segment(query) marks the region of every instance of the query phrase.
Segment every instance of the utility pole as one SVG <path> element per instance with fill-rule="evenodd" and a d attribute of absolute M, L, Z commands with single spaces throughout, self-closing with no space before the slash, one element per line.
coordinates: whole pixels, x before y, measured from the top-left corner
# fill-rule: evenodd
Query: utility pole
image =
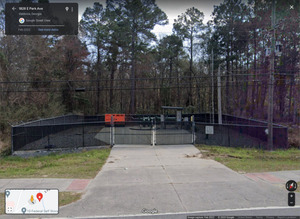
<path fill-rule="evenodd" d="M 272 20 L 271 18 L 272 24 L 272 40 L 271 55 L 270 64 L 269 85 L 269 90 L 268 88 L 269 94 L 268 114 L 268 148 L 269 150 L 273 150 L 273 103 L 274 83 L 274 73 L 275 65 L 274 67 L 275 57 L 275 21 L 276 17 L 275 15 L 276 11 L 275 6 L 275 0 L 272 0 Z"/>
<path fill-rule="evenodd" d="M 211 86 L 212 92 L 211 91 L 212 98 L 211 96 L 212 111 L 212 123 L 214 123 L 214 80 L 213 76 L 214 77 L 213 73 L 214 69 L 214 64 L 213 49 L 212 51 L 212 55 L 211 53 L 212 57 L 212 61 L 211 74 L 211 79 L 212 77 L 211 82 Z"/>
<path fill-rule="evenodd" d="M 218 73 L 217 81 L 218 85 L 218 124 L 222 124 L 222 112 L 221 97 L 221 79 L 220 70 L 220 66 L 219 64 Z"/>

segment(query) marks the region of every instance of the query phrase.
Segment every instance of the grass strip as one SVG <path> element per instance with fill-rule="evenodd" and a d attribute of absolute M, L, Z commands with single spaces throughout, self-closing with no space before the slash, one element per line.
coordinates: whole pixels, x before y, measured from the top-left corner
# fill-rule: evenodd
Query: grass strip
<path fill-rule="evenodd" d="M 244 173 L 255 172 L 268 172 L 273 171 L 296 170 L 300 170 L 300 149 L 279 150 L 273 151 L 268 151 L 249 148 L 238 148 L 218 146 L 198 145 L 197 147 L 201 152 L 203 158 L 213 159 L 219 162 L 236 171 Z"/>
<path fill-rule="evenodd" d="M 70 178 L 85 179 L 94 178 L 101 169 L 105 163 L 110 153 L 110 149 L 94 149 L 94 150 L 72 153 L 55 153 L 45 156 L 27 158 L 15 157 L 17 156 L 0 157 L 0 178 Z"/>
<path fill-rule="evenodd" d="M 66 205 L 79 200 L 80 198 L 81 200 L 82 193 L 72 192 L 59 192 L 59 207 Z"/>

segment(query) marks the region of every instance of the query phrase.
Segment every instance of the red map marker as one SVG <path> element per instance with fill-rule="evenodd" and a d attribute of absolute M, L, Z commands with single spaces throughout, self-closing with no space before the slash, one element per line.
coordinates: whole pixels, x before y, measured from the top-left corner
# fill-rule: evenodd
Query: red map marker
<path fill-rule="evenodd" d="M 38 193 L 36 196 L 39 201 L 43 198 L 43 194 L 42 193 Z"/>

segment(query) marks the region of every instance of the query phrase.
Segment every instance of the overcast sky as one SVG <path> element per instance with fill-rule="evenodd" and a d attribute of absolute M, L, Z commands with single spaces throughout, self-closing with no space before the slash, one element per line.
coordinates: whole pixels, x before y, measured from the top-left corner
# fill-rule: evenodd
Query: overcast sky
<path fill-rule="evenodd" d="M 224 0 L 157 0 L 157 5 L 167 14 L 169 21 L 169 25 L 162 26 L 158 26 L 158 24 L 154 29 L 154 31 L 158 36 L 172 33 L 173 23 L 174 21 L 178 16 L 186 11 L 186 9 L 193 7 L 197 8 L 200 11 L 204 13 L 204 23 L 211 19 L 211 14 L 213 10 L 213 6 L 215 5 L 219 5 Z"/>
<path fill-rule="evenodd" d="M 153 31 L 159 38 L 163 37 L 164 35 L 168 35 L 172 33 L 173 22 L 178 16 L 186 11 L 186 9 L 193 7 L 197 8 L 204 13 L 204 23 L 211 19 L 211 14 L 213 10 L 213 5 L 219 5 L 224 0 L 156 0 L 157 5 L 165 12 L 169 20 L 169 24 L 164 26 L 156 26 Z M 100 2 L 104 6 L 106 0 L 97 0 L 99 1 L 91 0 L 50 0 L 50 2 L 77 2 L 79 5 L 79 17 L 81 17 L 82 13 L 85 11 L 86 7 L 91 7 L 94 2 Z"/>

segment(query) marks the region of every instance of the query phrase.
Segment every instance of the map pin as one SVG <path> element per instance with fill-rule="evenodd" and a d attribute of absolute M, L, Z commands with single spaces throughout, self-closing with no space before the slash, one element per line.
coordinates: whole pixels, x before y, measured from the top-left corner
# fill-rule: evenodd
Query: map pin
<path fill-rule="evenodd" d="M 6 194 L 5 192 L 7 199 L 9 197 L 10 193 L 10 191 L 6 191 Z"/>
<path fill-rule="evenodd" d="M 24 206 L 21 210 L 24 215 L 26 211 L 26 208 Z"/>
<path fill-rule="evenodd" d="M 38 193 L 36 196 L 39 201 L 43 198 L 43 194 L 42 193 Z"/>

